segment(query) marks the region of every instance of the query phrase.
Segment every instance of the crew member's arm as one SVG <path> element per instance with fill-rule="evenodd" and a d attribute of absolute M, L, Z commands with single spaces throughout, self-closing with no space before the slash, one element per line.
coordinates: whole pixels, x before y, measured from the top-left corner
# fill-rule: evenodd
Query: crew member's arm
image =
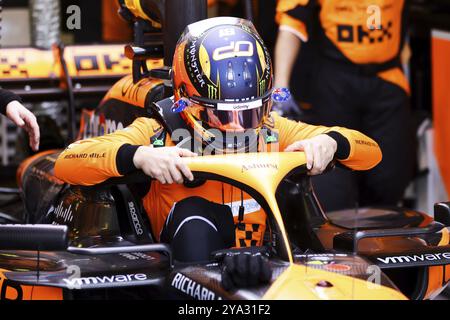
<path fill-rule="evenodd" d="M 0 89 L 0 113 L 5 115 L 19 127 L 23 129 L 28 133 L 29 137 L 29 144 L 31 148 L 35 151 L 37 151 L 39 147 L 40 134 L 39 127 L 37 123 L 36 118 L 31 111 L 30 111 L 22 105 L 20 97 L 12 92 L 2 89 Z"/>
<path fill-rule="evenodd" d="M 274 74 L 275 78 L 275 88 L 288 88 L 290 81 L 293 68 L 297 57 L 300 50 L 301 42 L 299 38 L 292 33 L 288 31 L 283 30 L 279 30 L 277 37 L 275 48 L 275 54 L 274 58 L 275 62 Z"/>
<path fill-rule="evenodd" d="M 189 151 L 175 147 L 157 148 L 149 146 L 151 137 L 163 130 L 154 120 L 146 118 L 138 118 L 129 127 L 104 136 L 78 141 L 68 146 L 59 156 L 55 164 L 55 176 L 69 184 L 80 185 L 92 185 L 100 183 L 112 177 L 118 177 L 138 169 L 163 183 L 183 182 L 182 174 L 192 181 L 192 174 L 180 157 L 195 156 Z"/>
<path fill-rule="evenodd" d="M 378 145 L 375 141 L 358 131 L 340 127 L 334 127 L 316 126 L 290 120 L 280 117 L 276 113 L 271 113 L 274 120 L 279 131 L 280 141 L 280 150 L 289 151 L 303 151 L 306 153 L 308 169 L 310 169 L 312 174 L 317 174 L 323 172 L 332 159 L 336 159 L 341 163 L 351 169 L 356 170 L 368 170 L 376 166 L 382 160 L 382 154 Z"/>
<path fill-rule="evenodd" d="M 275 87 L 289 87 L 292 70 L 301 47 L 301 41 L 307 42 L 308 36 L 306 25 L 309 21 L 311 14 L 311 5 L 308 0 L 279 0 L 277 5 L 276 16 L 276 21 L 279 25 L 279 29 L 275 47 L 275 57 L 274 55 L 275 65 L 274 71 L 275 79 Z"/>

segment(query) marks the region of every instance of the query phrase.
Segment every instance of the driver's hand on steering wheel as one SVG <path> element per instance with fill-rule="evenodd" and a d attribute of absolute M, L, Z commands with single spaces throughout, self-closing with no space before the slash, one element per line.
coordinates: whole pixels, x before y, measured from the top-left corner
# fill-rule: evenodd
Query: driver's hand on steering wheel
<path fill-rule="evenodd" d="M 295 142 L 288 146 L 284 151 L 287 152 L 300 151 L 304 151 L 306 157 L 307 167 L 310 175 L 314 175 L 321 174 L 327 167 L 329 163 L 333 160 L 335 153 L 337 149 L 337 143 L 334 139 L 324 133 L 309 139 L 301 140 Z"/>
<path fill-rule="evenodd" d="M 185 149 L 174 147 L 167 147 L 155 148 L 151 146 L 141 146 L 136 151 L 133 158 L 133 162 L 137 169 L 142 170 L 147 175 L 161 182 L 162 184 L 183 183 L 183 176 L 192 181 L 194 176 L 182 158 L 185 157 L 192 157 L 197 156 L 197 154 Z"/>

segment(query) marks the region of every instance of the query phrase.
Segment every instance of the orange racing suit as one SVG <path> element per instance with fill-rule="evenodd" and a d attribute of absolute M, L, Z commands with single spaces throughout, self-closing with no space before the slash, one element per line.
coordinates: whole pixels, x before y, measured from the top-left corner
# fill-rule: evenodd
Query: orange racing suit
<path fill-rule="evenodd" d="M 129 162 L 124 166 L 132 167 L 134 153 L 138 146 L 149 145 L 156 147 L 162 143 L 156 143 L 163 136 L 165 146 L 175 145 L 166 131 L 156 120 L 142 117 L 135 120 L 131 125 L 126 128 L 107 135 L 78 141 L 70 145 L 59 156 L 55 164 L 55 175 L 62 180 L 70 184 L 90 186 L 100 183 L 109 178 L 121 176 L 130 169 L 124 170 L 123 161 Z M 236 246 L 261 245 L 266 225 L 266 216 L 259 204 L 247 194 L 228 184 L 216 181 L 207 181 L 200 186 L 187 188 L 183 185 L 175 184 L 162 184 L 156 180 L 151 182 L 149 190 L 143 198 L 143 204 L 151 223 L 153 233 L 158 239 L 165 221 L 174 203 L 191 196 L 200 196 L 210 201 L 230 206 L 236 223 L 238 216 L 238 208 L 243 200 L 244 208 L 244 220 L 239 225 L 245 228 L 236 228 Z M 337 157 L 340 162 L 351 169 L 360 170 L 370 169 L 381 161 L 381 152 L 376 142 L 357 131 L 339 127 L 313 126 L 283 118 L 272 112 L 270 117 L 265 121 L 265 126 L 277 133 L 278 139 L 276 143 L 278 150 L 283 150 L 289 145 L 296 141 L 313 137 L 324 133 L 328 134 L 338 142 L 338 148 Z"/>

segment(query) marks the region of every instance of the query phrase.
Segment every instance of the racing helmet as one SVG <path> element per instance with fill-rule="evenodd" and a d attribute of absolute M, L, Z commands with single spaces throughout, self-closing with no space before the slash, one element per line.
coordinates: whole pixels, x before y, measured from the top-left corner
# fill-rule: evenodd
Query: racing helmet
<path fill-rule="evenodd" d="M 228 17 L 218 17 L 204 20 L 188 25 L 179 40 L 175 49 L 172 70 L 172 78 L 175 102 L 172 111 L 180 112 L 186 122 L 201 138 L 203 143 L 210 144 L 214 143 L 216 150 L 232 149 L 238 152 L 256 143 L 257 135 L 272 106 L 272 63 L 267 49 L 255 28 L 251 22 L 243 19 Z M 235 138 L 240 134 L 245 134 L 246 139 Z M 222 134 L 217 134 L 218 129 Z"/>

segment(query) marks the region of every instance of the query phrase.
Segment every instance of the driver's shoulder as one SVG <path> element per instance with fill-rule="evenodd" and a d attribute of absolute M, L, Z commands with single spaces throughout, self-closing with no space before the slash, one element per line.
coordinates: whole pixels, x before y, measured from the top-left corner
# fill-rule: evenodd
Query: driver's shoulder
<path fill-rule="evenodd" d="M 277 114 L 276 112 L 272 111 L 269 115 L 265 120 L 264 124 L 265 126 L 271 128 L 269 129 L 276 130 L 283 129 L 286 125 L 287 122 L 289 122 L 289 120 Z"/>
<path fill-rule="evenodd" d="M 152 118 L 146 117 L 140 117 L 135 119 L 131 126 L 146 132 L 151 136 L 163 130 L 164 128 L 158 121 Z"/>

